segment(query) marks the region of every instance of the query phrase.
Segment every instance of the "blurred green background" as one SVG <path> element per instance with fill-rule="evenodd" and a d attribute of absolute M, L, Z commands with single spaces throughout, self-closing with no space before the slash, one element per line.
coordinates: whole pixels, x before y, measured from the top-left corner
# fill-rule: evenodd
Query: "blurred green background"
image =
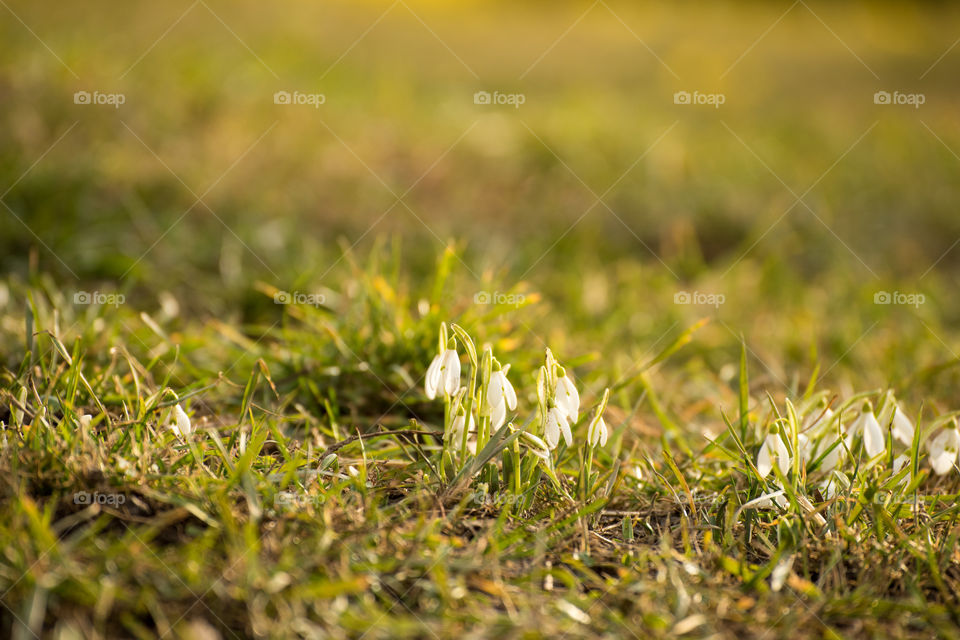
<path fill-rule="evenodd" d="M 479 291 L 522 292 L 538 302 L 488 327 L 593 353 L 626 369 L 666 335 L 706 315 L 713 319 L 690 354 L 709 373 L 727 382 L 742 333 L 765 381 L 794 388 L 819 369 L 840 384 L 906 386 L 957 401 L 958 317 L 960 126 L 957 119 L 960 8 L 945 4 L 738 2 L 729 3 L 285 2 L 276 5 L 200 0 L 172 3 L 89 2 L 55 7 L 16 1 L 0 7 L 0 194 L 0 265 L 8 282 L 42 281 L 65 290 L 123 291 L 134 308 L 154 313 L 167 293 L 177 298 L 182 323 L 216 317 L 249 327 L 281 316 L 263 287 L 344 292 L 345 248 L 365 258 L 390 255 L 415 291 L 427 282 L 445 246 L 455 243 L 457 285 L 447 292 L 450 308 L 483 317 L 472 297 Z M 879 291 L 925 294 L 920 307 L 873 304 Z M 874 103 L 877 91 L 923 94 L 922 106 Z M 674 104 L 679 91 L 724 95 L 721 106 Z M 74 103 L 77 91 L 124 95 L 122 106 Z M 522 105 L 475 104 L 474 94 L 482 91 L 522 95 Z M 323 105 L 274 103 L 277 91 L 323 94 Z M 681 292 L 722 294 L 722 306 L 674 304 Z M 6 318 L 7 335 L 23 321 Z"/>

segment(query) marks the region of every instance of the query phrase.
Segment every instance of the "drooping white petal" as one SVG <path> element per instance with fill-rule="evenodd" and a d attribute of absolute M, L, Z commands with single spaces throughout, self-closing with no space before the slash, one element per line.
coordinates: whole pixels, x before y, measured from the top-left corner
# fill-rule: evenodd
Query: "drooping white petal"
<path fill-rule="evenodd" d="M 558 413 L 555 408 L 551 408 L 548 412 L 545 427 L 544 438 L 548 447 L 552 450 L 556 448 L 559 442 L 560 434 L 560 428 L 558 422 Z"/>
<path fill-rule="evenodd" d="M 578 392 L 569 376 L 564 375 L 558 379 L 557 387 L 555 397 L 556 405 L 574 422 L 579 421 L 579 412 L 580 400 Z"/>
<path fill-rule="evenodd" d="M 741 508 L 742 510 L 753 509 L 767 509 L 771 508 L 775 505 L 784 509 L 787 503 L 783 499 L 786 490 L 780 490 L 764 494 L 744 504 Z"/>
<path fill-rule="evenodd" d="M 467 423 L 466 416 L 462 414 L 455 417 L 451 424 L 450 433 L 450 441 L 455 449 L 459 449 L 462 443 L 464 434 L 464 428 L 466 424 L 468 424 L 468 437 L 474 430 L 474 422 L 472 414 L 469 419 L 469 423 Z"/>
<path fill-rule="evenodd" d="M 756 466 L 761 476 L 765 478 L 772 471 L 772 460 L 770 451 L 765 440 L 762 444 L 758 454 L 757 462 Z"/>
<path fill-rule="evenodd" d="M 820 483 L 819 488 L 825 499 L 830 500 L 834 499 L 838 493 L 837 481 L 833 474 L 832 474 Z"/>
<path fill-rule="evenodd" d="M 903 467 L 911 461 L 911 457 L 905 454 L 901 454 L 894 459 L 892 471 L 893 475 L 898 474 Z"/>
<path fill-rule="evenodd" d="M 814 410 L 807 418 L 803 426 L 803 430 L 809 433 L 813 438 L 826 428 L 832 425 L 832 419 L 835 414 L 829 407 L 822 410 Z"/>
<path fill-rule="evenodd" d="M 591 423 L 588 435 L 588 443 L 590 447 L 595 447 L 599 444 L 601 446 L 605 446 L 608 436 L 607 428 L 602 417 L 600 417 Z"/>
<path fill-rule="evenodd" d="M 832 447 L 834 443 L 838 444 L 828 452 L 821 462 L 820 471 L 831 471 L 836 468 L 844 451 L 843 445 L 838 438 L 834 437 L 828 437 L 821 441 L 821 446 L 818 450 L 817 457 Z"/>
<path fill-rule="evenodd" d="M 880 455 L 885 451 L 885 440 L 883 431 L 872 411 L 863 413 L 860 419 L 864 445 L 867 455 L 871 459 Z"/>
<path fill-rule="evenodd" d="M 782 438 L 776 434 L 772 434 L 777 453 L 777 463 L 781 468 L 782 471 L 786 472 L 791 462 L 791 459 L 787 448 Z M 769 439 L 772 436 L 768 436 Z"/>
<path fill-rule="evenodd" d="M 778 465 L 782 472 L 786 472 L 787 468 L 790 463 L 790 458 L 786 447 L 778 433 L 771 433 L 766 436 L 758 455 L 757 467 L 762 476 L 765 477 L 772 471 L 774 463 Z"/>
<path fill-rule="evenodd" d="M 862 432 L 862 415 L 848 425 L 845 431 L 844 438 L 847 449 L 853 450 L 853 442 L 857 435 Z"/>
<path fill-rule="evenodd" d="M 460 386 L 460 374 L 461 370 L 460 359 L 455 349 L 447 349 L 444 353 L 442 366 L 441 385 L 445 393 L 451 396 L 455 394 Z"/>
<path fill-rule="evenodd" d="M 506 420 L 506 412 L 507 408 L 505 404 L 501 402 L 500 404 L 494 406 L 491 415 L 491 426 L 492 432 L 496 432 L 502 427 Z"/>
<path fill-rule="evenodd" d="M 514 388 L 506 376 L 509 369 L 509 364 L 502 371 L 503 392 L 503 396 L 509 409 L 512 411 L 516 410 L 517 404 L 517 396 Z"/>
<path fill-rule="evenodd" d="M 439 387 L 443 358 L 442 354 L 437 354 L 433 359 L 426 373 L 425 380 L 425 389 L 427 397 L 431 400 L 435 398 Z"/>
<path fill-rule="evenodd" d="M 931 441 L 929 447 L 930 462 L 933 469 L 938 475 L 943 475 L 949 472 L 957 460 L 958 452 L 960 449 L 960 434 L 956 428 L 947 427 Z"/>
<path fill-rule="evenodd" d="M 450 439 L 453 444 L 456 445 L 462 441 L 465 418 L 466 417 L 457 415 L 451 423 L 450 432 Z"/>
<path fill-rule="evenodd" d="M 798 449 L 801 465 L 805 465 L 809 461 L 812 450 L 812 443 L 806 434 L 800 433 L 802 434 L 798 434 Z"/>
<path fill-rule="evenodd" d="M 553 407 L 548 410 L 547 419 L 545 427 L 544 439 L 551 450 L 557 447 L 561 435 L 568 446 L 572 446 L 572 435 L 567 415 L 557 407 Z"/>
<path fill-rule="evenodd" d="M 174 415 L 175 423 L 170 428 L 177 436 L 184 438 L 190 435 L 193 431 L 192 424 L 189 418 L 179 403 L 174 406 Z"/>
<path fill-rule="evenodd" d="M 906 454 L 901 454 L 893 460 L 892 475 L 895 476 L 900 473 L 904 466 L 909 465 L 912 461 L 911 457 Z M 898 482 L 899 486 L 906 486 L 911 479 L 911 474 L 909 473 Z"/>
<path fill-rule="evenodd" d="M 895 406 L 894 411 L 892 427 L 892 433 L 893 437 L 905 445 L 912 446 L 915 428 L 913 423 L 906 414 L 899 406 Z"/>
<path fill-rule="evenodd" d="M 515 410 L 517 405 L 517 397 L 514 389 L 507 377 L 507 373 L 509 369 L 509 364 L 502 369 L 491 373 L 488 389 L 488 400 L 491 407 L 505 403 L 511 411 Z"/>
<path fill-rule="evenodd" d="M 487 389 L 488 401 L 491 407 L 503 403 L 504 397 L 504 390 L 503 386 L 504 376 L 501 370 L 491 372 Z"/>
<path fill-rule="evenodd" d="M 557 420 L 560 424 L 560 433 L 562 433 L 564 442 L 566 442 L 568 447 L 573 447 L 573 434 L 570 430 L 570 416 L 560 415 Z"/>
<path fill-rule="evenodd" d="M 591 447 L 595 447 L 599 442 L 600 436 L 598 428 L 599 420 L 593 420 L 589 425 L 588 429 L 587 438 L 588 445 Z"/>

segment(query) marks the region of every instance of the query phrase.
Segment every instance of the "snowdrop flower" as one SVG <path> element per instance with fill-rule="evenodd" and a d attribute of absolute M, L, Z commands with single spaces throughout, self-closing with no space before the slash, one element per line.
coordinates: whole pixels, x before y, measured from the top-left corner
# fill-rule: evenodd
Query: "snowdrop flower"
<path fill-rule="evenodd" d="M 601 447 L 606 445 L 608 437 L 608 429 L 601 415 L 599 416 L 589 425 L 588 436 L 588 443 L 590 447 L 596 447 L 598 443 Z"/>
<path fill-rule="evenodd" d="M 801 464 L 805 465 L 810 459 L 813 448 L 813 444 L 809 437 L 805 434 L 801 433 L 798 436 L 798 452 Z"/>
<path fill-rule="evenodd" d="M 124 473 L 125 475 L 130 476 L 135 475 L 135 470 L 132 464 L 126 459 L 122 457 L 118 457 L 116 463 L 117 469 Z"/>
<path fill-rule="evenodd" d="M 495 433 L 501 428 L 506 421 L 506 415 L 507 407 L 506 403 L 502 402 L 493 406 L 491 416 L 491 430 Z"/>
<path fill-rule="evenodd" d="M 559 367 L 559 373 L 555 396 L 554 400 L 557 407 L 568 417 L 571 422 L 576 423 L 579 419 L 579 414 L 580 398 L 577 390 L 563 368 Z"/>
<path fill-rule="evenodd" d="M 912 446 L 915 428 L 912 422 L 903 410 L 896 404 L 894 404 L 893 414 L 892 431 L 893 437 L 902 443 L 907 446 Z"/>
<path fill-rule="evenodd" d="M 174 414 L 175 423 L 169 427 L 178 437 L 185 438 L 193 432 L 193 427 L 189 417 L 185 412 L 179 403 L 175 405 L 173 412 Z"/>
<path fill-rule="evenodd" d="M 572 445 L 572 435 L 569 422 L 569 418 L 567 413 L 554 406 L 548 410 L 545 432 L 545 439 L 548 446 L 551 450 L 555 449 L 559 443 L 561 432 L 568 447 Z"/>
<path fill-rule="evenodd" d="M 782 489 L 764 494 L 744 504 L 739 510 L 756 509 L 770 509 L 775 505 L 781 508 L 786 508 L 788 502 L 784 500 L 785 490 Z"/>
<path fill-rule="evenodd" d="M 823 399 L 807 417 L 803 426 L 804 433 L 798 434 L 798 443 L 801 462 L 805 464 L 812 460 L 818 459 L 825 451 L 830 450 L 821 461 L 819 469 L 823 471 L 830 471 L 836 468 L 844 451 L 843 447 L 839 445 L 832 447 L 838 440 L 836 427 L 837 423 L 836 415 L 827 405 Z"/>
<path fill-rule="evenodd" d="M 831 471 L 836 468 L 844 452 L 844 449 L 839 437 L 835 436 L 831 437 L 825 437 L 821 442 L 822 446 L 818 448 L 817 457 L 824 451 L 830 450 L 823 458 L 819 467 L 821 471 Z"/>
<path fill-rule="evenodd" d="M 883 453 L 885 449 L 885 440 L 882 428 L 876 418 L 871 404 L 867 400 L 862 407 L 861 414 L 848 430 L 847 435 L 847 443 L 849 447 L 853 439 L 858 433 L 862 434 L 863 442 L 868 458 L 872 459 Z"/>
<path fill-rule="evenodd" d="M 821 493 L 826 500 L 832 500 L 837 497 L 840 491 L 844 491 L 849 488 L 849 482 L 844 474 L 836 472 L 832 472 L 818 485 Z"/>
<path fill-rule="evenodd" d="M 468 426 L 465 413 L 459 413 L 452 422 L 449 435 L 451 443 L 455 449 L 459 450 L 463 440 L 465 424 L 467 426 L 468 434 L 473 432 L 475 427 L 473 416 L 470 416 Z M 468 441 L 468 449 L 470 443 Z"/>
<path fill-rule="evenodd" d="M 493 364 L 495 370 L 491 372 L 487 388 L 487 403 L 491 410 L 491 428 L 492 432 L 498 431 L 506 421 L 507 408 L 512 411 L 517 408 L 517 398 L 514 388 L 507 378 L 510 365 L 502 368 L 495 358 Z"/>
<path fill-rule="evenodd" d="M 902 470 L 905 465 L 909 465 L 912 461 L 911 457 L 906 454 L 901 454 L 893 460 L 892 476 L 896 476 Z M 905 487 L 911 479 L 912 473 L 908 473 L 899 481 L 898 485 L 901 487 Z"/>
<path fill-rule="evenodd" d="M 807 418 L 803 427 L 803 431 L 809 432 L 811 437 L 816 437 L 823 430 L 830 427 L 835 413 L 822 401 Z"/>
<path fill-rule="evenodd" d="M 766 477 L 772 470 L 775 462 L 781 470 L 785 472 L 790 463 L 790 456 L 785 444 L 779 434 L 779 426 L 774 422 L 760 449 L 757 460 L 757 468 L 762 477 Z"/>
<path fill-rule="evenodd" d="M 436 355 L 427 371 L 425 382 L 425 388 L 427 397 L 432 400 L 436 397 L 438 391 L 443 391 L 446 395 L 451 396 L 455 394 L 459 388 L 461 367 L 459 357 L 455 349 L 455 341 L 451 338 L 448 343 L 447 349 Z"/>
<path fill-rule="evenodd" d="M 906 454 L 901 454 L 894 459 L 892 471 L 893 475 L 898 474 L 905 465 L 911 462 L 911 457 Z"/>
<path fill-rule="evenodd" d="M 495 370 L 491 372 L 488 388 L 488 396 L 491 407 L 504 404 L 512 411 L 516 409 L 517 405 L 517 397 L 514 388 L 507 378 L 510 365 L 505 366 L 501 369 L 499 363 L 494 361 Z"/>
<path fill-rule="evenodd" d="M 960 448 L 960 436 L 956 419 L 952 419 L 936 437 L 931 440 L 928 447 L 931 465 L 937 475 L 943 475 L 950 471 L 956 462 Z"/>

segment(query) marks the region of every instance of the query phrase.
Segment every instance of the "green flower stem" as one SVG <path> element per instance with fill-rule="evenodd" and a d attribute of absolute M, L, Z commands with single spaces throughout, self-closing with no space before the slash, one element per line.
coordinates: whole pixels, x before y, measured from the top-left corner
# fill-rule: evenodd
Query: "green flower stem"
<path fill-rule="evenodd" d="M 584 489 L 584 501 L 586 502 L 589 498 L 592 492 L 591 489 L 591 475 L 592 463 L 594 452 L 594 448 L 587 443 L 587 453 L 586 462 L 584 468 L 584 479 L 583 483 Z"/>
<path fill-rule="evenodd" d="M 464 429 L 460 448 L 461 460 L 461 466 L 465 463 L 466 458 L 468 437 L 473 405 L 477 379 L 477 366 L 471 362 L 471 366 L 470 381 L 465 403 L 465 410 Z"/>

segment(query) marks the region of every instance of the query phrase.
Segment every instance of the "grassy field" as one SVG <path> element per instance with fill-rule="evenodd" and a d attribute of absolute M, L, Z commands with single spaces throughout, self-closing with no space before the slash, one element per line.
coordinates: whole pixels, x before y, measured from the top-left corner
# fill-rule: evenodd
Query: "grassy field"
<path fill-rule="evenodd" d="M 956 418 L 960 409 L 960 124 L 960 10 L 946 3 L 827 3 L 397 2 L 72 4 L 56 7 L 2 0 L 0 26 L 0 637 L 29 638 L 917 637 L 960 637 L 960 560 Z M 499 369 L 516 388 L 516 404 L 501 392 Z M 579 391 L 579 410 L 571 406 L 564 379 Z M 444 371 L 430 365 L 450 347 Z"/>

